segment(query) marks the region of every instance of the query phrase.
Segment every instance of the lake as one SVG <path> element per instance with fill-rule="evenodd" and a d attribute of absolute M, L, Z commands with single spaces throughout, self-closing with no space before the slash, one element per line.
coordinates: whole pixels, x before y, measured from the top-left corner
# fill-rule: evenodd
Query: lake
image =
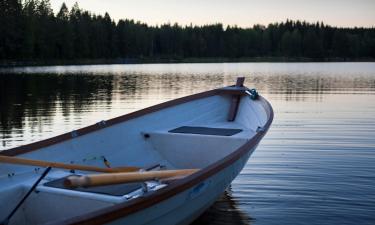
<path fill-rule="evenodd" d="M 121 65 L 65 66 L 6 68 L 0 69 L 0 151 L 50 137 L 175 98 L 206 90 L 233 84 L 238 76 L 246 76 L 245 85 L 254 88 L 271 102 L 275 112 L 274 122 L 271 128 L 240 174 L 220 199 L 193 224 L 198 225 L 253 224 L 258 225 L 283 224 L 375 224 L 375 63 L 221 63 L 205 64 L 155 64 Z"/>

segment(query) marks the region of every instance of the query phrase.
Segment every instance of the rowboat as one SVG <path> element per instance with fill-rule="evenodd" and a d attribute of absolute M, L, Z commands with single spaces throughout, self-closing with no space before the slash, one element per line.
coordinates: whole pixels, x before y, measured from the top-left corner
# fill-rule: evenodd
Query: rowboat
<path fill-rule="evenodd" d="M 86 127 L 48 139 L 0 152 L 0 224 L 93 224 L 164 225 L 189 224 L 215 202 L 244 167 L 248 159 L 268 130 L 273 120 L 273 111 L 269 102 L 254 90 L 243 86 L 244 78 L 238 78 L 235 85 L 208 91 L 176 99 Z"/>

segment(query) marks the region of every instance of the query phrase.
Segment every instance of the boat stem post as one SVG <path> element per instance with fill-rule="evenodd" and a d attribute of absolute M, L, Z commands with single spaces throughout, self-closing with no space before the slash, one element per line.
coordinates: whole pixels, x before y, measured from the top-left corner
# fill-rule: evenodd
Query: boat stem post
<path fill-rule="evenodd" d="M 228 121 L 231 122 L 235 120 L 239 105 L 241 96 L 237 95 L 233 95 L 232 98 L 231 104 L 228 116 Z M 244 82 L 245 78 L 246 77 L 238 77 L 236 83 L 235 87 L 243 87 Z"/>

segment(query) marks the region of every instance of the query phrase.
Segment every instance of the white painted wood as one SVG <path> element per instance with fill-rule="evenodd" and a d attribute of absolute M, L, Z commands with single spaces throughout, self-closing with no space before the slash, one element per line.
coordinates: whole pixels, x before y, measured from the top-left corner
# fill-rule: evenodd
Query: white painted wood
<path fill-rule="evenodd" d="M 256 134 L 257 128 L 265 125 L 267 118 L 266 112 L 259 101 L 254 101 L 245 96 L 241 100 L 235 122 L 228 122 L 227 117 L 230 104 L 230 96 L 212 96 L 171 107 L 124 122 L 35 151 L 19 156 L 26 158 L 105 167 L 101 156 L 105 156 L 113 167 L 128 166 L 134 166 L 146 168 L 156 164 L 161 164 L 167 169 L 204 168 L 225 157 L 244 144 Z M 51 173 L 45 178 L 26 202 L 13 218 L 10 224 L 40 224 L 66 219 L 95 211 L 103 208 L 135 199 L 143 195 L 143 191 L 139 189 L 125 196 L 114 196 L 76 191 L 43 186 L 43 183 L 66 176 L 71 173 L 67 170 L 53 169 Z M 110 224 L 166 224 L 187 224 L 211 205 L 239 173 L 256 147 L 252 147 L 248 154 L 223 170 L 197 185 L 158 204 L 113 222 Z M 41 174 L 43 170 L 33 166 L 2 164 L 0 169 L 0 220 L 6 217 L 12 209 Z M 232 136 L 221 136 L 171 133 L 167 131 L 182 126 L 201 126 L 205 127 L 242 129 L 243 131 Z M 164 188 L 166 184 L 157 184 L 150 182 L 150 192 Z M 145 138 L 143 134 L 149 134 L 150 138 Z M 84 174 L 90 173 L 85 171 L 77 171 Z"/>
<path fill-rule="evenodd" d="M 202 168 L 213 163 L 229 154 L 246 142 L 246 138 L 236 138 L 219 136 L 188 134 L 179 134 L 164 132 L 150 133 L 150 137 L 149 139 L 152 143 L 155 149 L 176 168 Z"/>

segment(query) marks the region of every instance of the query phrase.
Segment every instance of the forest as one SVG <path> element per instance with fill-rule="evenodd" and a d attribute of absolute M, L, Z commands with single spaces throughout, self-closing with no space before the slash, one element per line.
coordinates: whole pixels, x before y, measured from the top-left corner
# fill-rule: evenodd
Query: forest
<path fill-rule="evenodd" d="M 288 20 L 280 23 L 273 23 L 266 26 L 262 25 L 255 25 L 249 28 L 243 28 L 235 26 L 224 26 L 220 23 L 200 26 L 194 25 L 183 26 L 176 24 L 167 24 L 152 26 L 131 19 L 113 20 L 108 13 L 104 15 L 97 15 L 80 8 L 77 2 L 70 10 L 64 3 L 58 12 L 54 13 L 48 0 L 0 0 L 0 62 L 18 62 L 58 60 L 105 59 L 122 59 L 124 63 L 132 60 L 153 59 L 182 60 L 191 58 L 248 59 L 262 57 L 277 57 L 281 58 L 312 61 L 325 60 L 371 60 L 375 60 L 375 27 L 369 28 L 343 28 L 330 26 L 320 22 L 312 23 Z"/>

